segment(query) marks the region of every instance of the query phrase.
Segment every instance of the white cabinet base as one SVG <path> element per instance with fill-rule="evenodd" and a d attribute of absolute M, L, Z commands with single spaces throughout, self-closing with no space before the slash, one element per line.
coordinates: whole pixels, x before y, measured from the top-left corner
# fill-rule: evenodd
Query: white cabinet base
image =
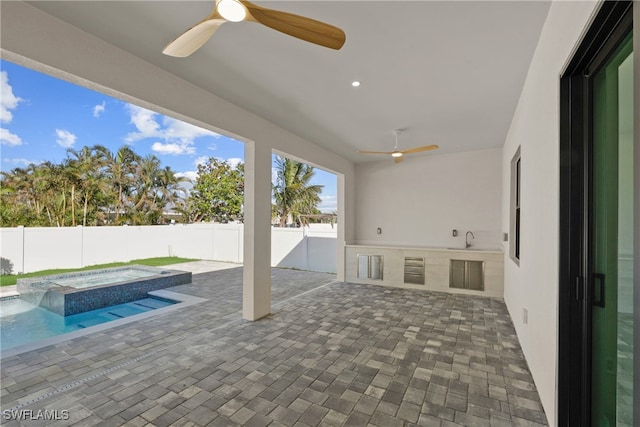
<path fill-rule="evenodd" d="M 431 248 L 407 248 L 378 246 L 346 245 L 345 249 L 346 263 L 346 282 L 372 284 L 410 289 L 418 289 L 503 298 L 504 276 L 504 254 L 496 251 L 455 250 Z M 450 288 L 450 271 L 451 259 L 457 260 L 484 261 L 484 291 Z M 384 257 L 382 280 L 358 277 L 358 255 L 378 255 Z M 424 258 L 424 285 L 409 284 L 404 282 L 405 257 Z"/>

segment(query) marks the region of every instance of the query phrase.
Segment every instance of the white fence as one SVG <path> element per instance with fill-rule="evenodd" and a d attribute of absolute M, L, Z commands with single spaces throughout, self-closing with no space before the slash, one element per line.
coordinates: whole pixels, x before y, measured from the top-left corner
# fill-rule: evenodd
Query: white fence
<path fill-rule="evenodd" d="M 156 226 L 91 227 L 35 228 L 28 227 L 0 228 L 0 255 L 4 266 L 10 262 L 13 274 L 60 268 L 78 268 L 91 265 L 145 258 L 169 256 L 243 263 L 243 224 L 203 224 Z M 337 264 L 336 252 L 336 230 L 325 224 L 317 224 L 307 228 L 272 228 L 272 266 L 295 268 L 305 270 L 335 273 Z"/>

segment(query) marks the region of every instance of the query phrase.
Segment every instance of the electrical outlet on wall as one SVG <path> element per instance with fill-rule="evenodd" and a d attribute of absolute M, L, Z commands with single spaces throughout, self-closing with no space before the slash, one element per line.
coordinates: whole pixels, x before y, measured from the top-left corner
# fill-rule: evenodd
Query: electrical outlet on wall
<path fill-rule="evenodd" d="M 528 310 L 525 308 L 523 308 L 523 317 L 522 315 L 523 324 L 528 324 Z"/>

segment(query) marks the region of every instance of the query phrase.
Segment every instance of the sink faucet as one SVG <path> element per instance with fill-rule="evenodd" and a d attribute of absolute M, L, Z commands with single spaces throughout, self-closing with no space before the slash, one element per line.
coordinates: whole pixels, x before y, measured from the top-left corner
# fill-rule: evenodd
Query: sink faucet
<path fill-rule="evenodd" d="M 469 240 L 469 235 L 471 235 L 471 238 L 474 239 L 476 239 L 475 238 L 474 234 L 470 231 L 468 231 L 465 238 L 466 248 L 468 248 L 472 245 L 471 244 Z"/>

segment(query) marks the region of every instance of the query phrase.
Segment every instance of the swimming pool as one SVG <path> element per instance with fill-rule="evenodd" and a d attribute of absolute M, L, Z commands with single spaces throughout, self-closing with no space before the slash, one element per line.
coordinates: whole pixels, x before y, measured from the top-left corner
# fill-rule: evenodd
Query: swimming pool
<path fill-rule="evenodd" d="M 55 336 L 89 328 L 98 325 L 151 311 L 157 309 L 170 306 L 177 303 L 177 301 L 155 296 L 148 297 L 127 303 L 102 308 L 68 316 L 62 316 L 18 298 L 0 300 L 0 351 L 4 351 L 9 349 Z"/>

